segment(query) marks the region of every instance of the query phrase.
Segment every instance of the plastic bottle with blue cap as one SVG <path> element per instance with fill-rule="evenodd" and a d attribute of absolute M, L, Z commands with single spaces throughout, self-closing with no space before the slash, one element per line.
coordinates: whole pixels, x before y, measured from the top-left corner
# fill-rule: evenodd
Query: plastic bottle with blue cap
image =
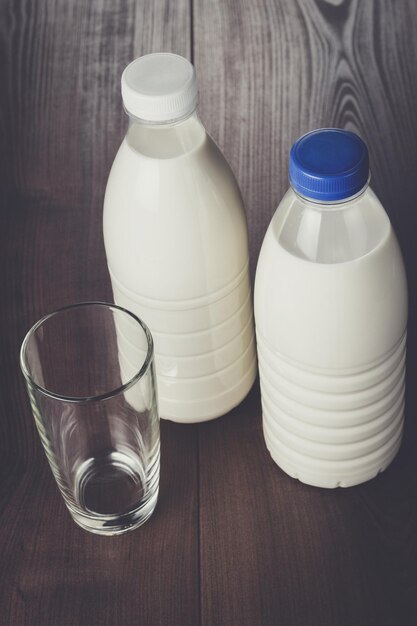
<path fill-rule="evenodd" d="M 369 184 L 369 159 L 366 144 L 352 132 L 330 128 L 313 131 L 303 136 L 293 145 L 290 155 L 290 188 L 282 200 L 266 233 L 258 261 L 255 284 L 255 316 L 265 441 L 272 458 L 284 471 L 305 483 L 321 487 L 353 486 L 371 479 L 389 465 L 399 449 L 403 432 L 407 311 L 407 283 L 401 251 L 388 216 Z"/>

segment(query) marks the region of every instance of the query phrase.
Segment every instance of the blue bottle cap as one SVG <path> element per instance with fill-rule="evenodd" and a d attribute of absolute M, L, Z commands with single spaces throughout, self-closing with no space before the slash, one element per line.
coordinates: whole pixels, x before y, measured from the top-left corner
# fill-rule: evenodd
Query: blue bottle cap
<path fill-rule="evenodd" d="M 363 141 L 355 133 L 335 128 L 313 130 L 296 141 L 292 147 L 290 154 L 289 176 L 291 185 L 296 192 L 305 197 L 326 202 L 333 201 L 339 201 L 355 195 L 365 187 L 369 178 L 369 159 L 367 147 Z"/>

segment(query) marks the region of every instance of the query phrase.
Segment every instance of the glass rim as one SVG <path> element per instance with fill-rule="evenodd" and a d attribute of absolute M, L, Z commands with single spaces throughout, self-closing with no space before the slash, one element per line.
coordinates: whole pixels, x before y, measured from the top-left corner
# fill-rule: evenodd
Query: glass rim
<path fill-rule="evenodd" d="M 20 367 L 27 384 L 34 388 L 45 396 L 59 400 L 79 404 L 84 404 L 90 402 L 96 402 L 112 398 L 129 389 L 146 374 L 152 361 L 154 349 L 153 339 L 150 331 L 147 325 L 137 316 L 127 309 L 118 305 L 101 301 L 85 301 L 61 307 L 41 317 L 27 332 L 22 342 L 20 350 Z M 139 370 L 125 383 L 103 394 L 88 396 L 67 396 L 53 392 L 34 381 L 27 366 L 26 349 L 30 339 L 39 328 L 48 320 L 66 311 L 79 308 L 85 308 L 87 307 L 104 307 L 108 309 L 114 309 L 126 314 L 139 324 L 145 334 L 147 342 L 147 351 L 145 359 Z"/>

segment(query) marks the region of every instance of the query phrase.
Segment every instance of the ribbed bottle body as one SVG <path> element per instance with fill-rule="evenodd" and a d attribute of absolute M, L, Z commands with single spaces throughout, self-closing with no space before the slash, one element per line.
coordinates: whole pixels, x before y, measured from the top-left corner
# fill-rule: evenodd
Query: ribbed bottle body
<path fill-rule="evenodd" d="M 256 376 L 256 361 L 248 262 L 247 226 L 241 196 L 232 172 L 218 149 L 207 135 L 197 118 L 190 118 L 174 128 L 164 129 L 132 127 L 118 153 L 109 178 L 104 205 L 104 235 L 107 259 L 115 302 L 138 314 L 148 325 L 154 338 L 160 412 L 162 417 L 181 422 L 203 421 L 217 417 L 229 411 L 246 396 Z M 120 334 L 119 343 L 128 368 L 130 347 L 128 337 Z"/>
<path fill-rule="evenodd" d="M 388 218 L 374 194 L 369 189 L 360 197 L 340 205 L 320 207 L 301 199 L 291 191 L 285 196 L 272 221 L 264 240 L 258 264 L 255 286 L 255 313 L 265 442 L 274 460 L 289 474 L 309 484 L 324 487 L 349 486 L 366 481 L 387 467 L 399 449 L 403 429 L 407 304 L 406 278 L 400 249 Z"/>

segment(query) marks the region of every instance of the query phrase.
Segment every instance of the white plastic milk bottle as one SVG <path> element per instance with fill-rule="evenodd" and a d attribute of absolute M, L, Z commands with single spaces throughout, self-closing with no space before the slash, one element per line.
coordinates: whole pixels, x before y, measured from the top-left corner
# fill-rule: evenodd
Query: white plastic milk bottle
<path fill-rule="evenodd" d="M 364 142 L 353 133 L 337 129 L 322 129 L 303 135 L 292 147 L 290 158 L 290 188 L 276 211 L 265 237 L 258 262 L 255 285 L 255 314 L 265 441 L 273 459 L 284 471 L 306 483 L 322 487 L 351 486 L 368 480 L 387 467 L 399 449 L 403 430 L 407 305 L 407 284 L 401 252 L 388 217 L 369 185 L 368 151 Z"/>
<path fill-rule="evenodd" d="M 104 241 L 115 302 L 137 314 L 149 327 L 154 337 L 160 416 L 180 422 L 194 422 L 212 419 L 226 413 L 241 402 L 251 388 L 256 375 L 256 360 L 248 263 L 247 223 L 240 192 L 230 168 L 216 145 L 207 134 L 196 112 L 198 93 L 194 67 L 184 58 L 173 54 L 162 53 L 147 55 L 133 61 L 122 74 L 122 98 L 130 120 L 127 134 L 120 147 L 110 173 L 104 201 Z M 125 371 L 131 373 L 129 363 L 133 361 L 127 329 L 118 329 L 120 355 L 125 364 Z"/>

